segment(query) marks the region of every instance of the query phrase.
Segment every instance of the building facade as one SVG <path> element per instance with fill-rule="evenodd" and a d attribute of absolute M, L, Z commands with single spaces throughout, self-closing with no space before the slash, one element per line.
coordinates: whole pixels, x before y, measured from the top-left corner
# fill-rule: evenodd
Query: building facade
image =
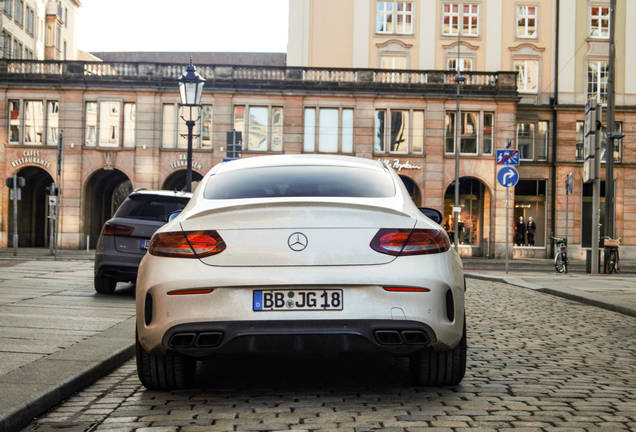
<path fill-rule="evenodd" d="M 533 243 L 525 236 L 520 247 L 515 248 L 515 256 L 545 256 L 550 235 L 568 236 L 573 254 L 582 258 L 591 243 L 591 184 L 583 184 L 583 133 L 584 105 L 592 97 L 604 106 L 607 102 L 609 55 L 609 0 L 419 0 L 397 1 L 355 0 L 344 2 L 333 0 L 291 0 L 290 4 L 288 66 L 345 67 L 403 70 L 424 69 L 446 70 L 517 71 L 518 100 L 512 133 L 513 144 L 521 152 L 520 181 L 514 192 L 514 222 L 532 217 L 537 226 Z M 629 0 L 617 0 L 615 32 L 616 44 L 616 126 L 625 133 L 625 138 L 616 143 L 614 172 L 616 189 L 616 233 L 624 239 L 624 252 L 633 254 L 636 243 L 636 184 L 632 180 L 635 160 L 636 81 L 629 78 L 636 67 L 636 30 L 627 24 L 636 18 L 636 3 Z M 566 234 L 565 179 L 569 172 L 575 173 L 574 191 L 569 200 L 569 228 Z M 462 156 L 462 165 L 472 165 L 477 154 L 466 152 Z M 483 176 L 490 175 L 493 160 L 483 164 Z M 466 193 L 463 208 L 475 201 L 472 193 Z M 462 111 L 473 110 L 461 101 Z M 448 217 L 451 206 L 449 202 L 444 206 Z M 447 146 L 444 155 L 449 155 L 453 147 Z M 604 206 L 600 223 L 604 225 Z M 604 204 L 604 180 L 601 199 Z M 511 232 L 517 223 L 511 222 Z"/>
<path fill-rule="evenodd" d="M 75 0 L 2 0 L 0 19 L 0 58 L 9 59 L 48 60 L 77 60 L 76 33 L 77 10 L 81 5 L 81 1 Z"/>

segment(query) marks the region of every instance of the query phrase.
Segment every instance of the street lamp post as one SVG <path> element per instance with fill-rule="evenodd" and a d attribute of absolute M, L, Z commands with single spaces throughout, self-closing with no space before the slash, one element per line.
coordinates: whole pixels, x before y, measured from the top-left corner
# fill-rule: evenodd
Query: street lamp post
<path fill-rule="evenodd" d="M 455 125 L 455 178 L 453 215 L 454 233 L 454 242 L 455 250 L 458 251 L 459 239 L 459 212 L 460 208 L 459 197 L 459 178 L 460 152 L 461 138 L 459 133 L 459 129 L 462 125 L 460 107 L 460 87 L 466 78 L 461 75 L 460 66 L 460 54 L 461 34 L 458 22 L 458 28 L 456 70 L 457 73 L 455 77 L 456 87 L 456 102 Z"/>
<path fill-rule="evenodd" d="M 181 102 L 181 106 L 187 108 L 188 117 L 184 119 L 182 112 L 182 118 L 185 120 L 188 131 L 187 163 L 186 178 L 186 191 L 191 193 L 192 185 L 192 150 L 193 128 L 200 114 L 202 90 L 206 80 L 197 73 L 195 68 L 192 63 L 192 58 L 190 58 L 190 62 L 186 70 L 178 80 Z"/>

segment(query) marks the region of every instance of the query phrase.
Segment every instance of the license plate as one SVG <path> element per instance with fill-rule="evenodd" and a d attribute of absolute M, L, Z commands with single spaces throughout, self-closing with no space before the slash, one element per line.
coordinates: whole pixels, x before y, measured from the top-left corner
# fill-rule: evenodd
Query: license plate
<path fill-rule="evenodd" d="M 343 310 L 343 292 L 339 289 L 329 289 L 325 290 L 253 290 L 253 311 L 339 311 Z"/>
<path fill-rule="evenodd" d="M 140 249 L 146 249 L 148 248 L 149 240 L 147 239 L 142 239 L 140 243 Z"/>

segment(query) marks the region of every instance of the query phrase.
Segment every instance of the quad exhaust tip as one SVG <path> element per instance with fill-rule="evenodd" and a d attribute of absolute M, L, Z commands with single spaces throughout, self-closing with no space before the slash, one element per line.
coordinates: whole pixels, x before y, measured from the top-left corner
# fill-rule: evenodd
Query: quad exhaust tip
<path fill-rule="evenodd" d="M 203 332 L 199 333 L 191 332 L 186 333 L 175 333 L 170 339 L 169 346 L 176 349 L 191 348 L 191 347 L 206 348 L 211 348 L 220 345 L 223 338 L 223 332 Z"/>
<path fill-rule="evenodd" d="M 428 336 L 425 332 L 418 330 L 375 330 L 375 337 L 377 342 L 382 345 L 426 345 L 430 343 L 430 340 Z"/>

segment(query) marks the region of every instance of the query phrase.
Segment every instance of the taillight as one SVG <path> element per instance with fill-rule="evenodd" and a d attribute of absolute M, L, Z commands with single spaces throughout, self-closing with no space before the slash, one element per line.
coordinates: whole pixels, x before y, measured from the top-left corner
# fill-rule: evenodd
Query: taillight
<path fill-rule="evenodd" d="M 411 230 L 397 229 L 380 229 L 371 241 L 370 247 L 374 250 L 381 253 L 396 256 L 442 253 L 450 249 L 450 242 L 447 235 L 442 231 L 434 229 L 415 229 Z"/>
<path fill-rule="evenodd" d="M 103 229 L 103 235 L 105 236 L 109 235 L 124 236 L 130 236 L 134 230 L 134 227 L 123 225 L 106 222 Z"/>
<path fill-rule="evenodd" d="M 213 230 L 209 231 L 168 232 L 156 234 L 152 237 L 148 251 L 151 255 L 171 257 L 194 258 L 201 258 L 217 254 L 225 250 L 226 246 L 224 241 L 216 231 Z"/>

